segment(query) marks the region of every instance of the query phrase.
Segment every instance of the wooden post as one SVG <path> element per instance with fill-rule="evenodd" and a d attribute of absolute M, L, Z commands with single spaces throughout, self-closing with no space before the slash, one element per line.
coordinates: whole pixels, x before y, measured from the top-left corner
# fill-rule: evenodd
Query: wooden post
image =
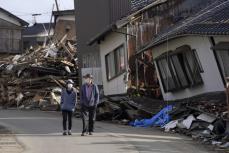
<path fill-rule="evenodd" d="M 139 88 L 139 77 L 138 70 L 139 72 L 138 67 L 138 59 L 136 57 L 135 61 L 136 75 L 135 74 L 136 87 L 137 91 Z"/>
<path fill-rule="evenodd" d="M 228 120 L 229 118 L 229 77 L 227 77 L 226 80 L 226 98 L 227 102 L 228 114 Z"/>

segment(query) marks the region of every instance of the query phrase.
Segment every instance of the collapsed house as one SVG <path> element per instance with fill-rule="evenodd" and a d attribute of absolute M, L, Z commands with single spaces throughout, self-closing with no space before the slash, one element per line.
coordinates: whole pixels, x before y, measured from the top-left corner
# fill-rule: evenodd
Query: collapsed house
<path fill-rule="evenodd" d="M 65 81 L 68 79 L 73 79 L 78 87 L 78 59 L 76 53 L 76 42 L 74 30 L 64 28 L 60 28 L 55 32 L 60 32 L 57 39 L 52 28 L 53 23 L 47 24 L 38 24 L 38 23 L 25 30 L 26 32 L 24 36 L 27 40 L 25 40 L 25 44 L 32 45 L 32 47 L 28 46 L 21 54 L 2 54 L 0 61 L 0 106 L 6 108 L 11 107 L 15 107 L 23 109 L 35 109 L 39 108 L 43 110 L 59 110 L 61 89 L 65 86 Z M 60 22 L 55 22 L 57 27 Z"/>
<path fill-rule="evenodd" d="M 60 98 L 61 90 L 65 85 L 65 81 L 70 78 L 75 81 L 77 86 L 77 74 L 78 76 L 77 68 L 76 59 L 75 55 L 76 51 L 73 46 L 69 43 L 65 43 L 67 40 L 64 39 L 56 44 L 52 43 L 44 47 L 39 47 L 34 50 L 29 50 L 24 54 L 8 56 L 0 60 L 0 93 L 1 97 L 0 101 L 0 105 L 6 108 L 10 107 L 27 108 L 25 109 L 41 108 L 42 110 L 47 109 L 48 105 L 52 107 L 48 110 L 58 110 L 60 102 Z"/>
<path fill-rule="evenodd" d="M 139 52 L 139 54 L 151 48 L 156 67 L 160 84 L 162 88 L 164 100 L 171 101 L 188 98 L 207 93 L 217 92 L 221 92 L 225 93 L 229 67 L 228 36 L 228 25 L 227 21 L 229 18 L 226 14 L 229 6 L 227 1 L 218 1 L 203 10 L 196 15 L 189 18 L 180 24 L 176 24 L 175 26 L 160 34 L 151 41 L 149 45 Z"/>

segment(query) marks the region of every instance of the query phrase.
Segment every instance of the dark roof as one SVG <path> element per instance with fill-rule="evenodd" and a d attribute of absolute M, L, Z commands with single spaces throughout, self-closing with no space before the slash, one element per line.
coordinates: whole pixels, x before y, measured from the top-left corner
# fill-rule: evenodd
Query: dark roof
<path fill-rule="evenodd" d="M 22 26 L 27 26 L 30 24 L 28 23 L 22 19 L 18 17 L 6 10 L 0 7 L 0 11 L 4 12 L 4 13 L 13 18 L 19 21 Z"/>
<path fill-rule="evenodd" d="M 50 23 L 35 23 L 34 25 L 26 28 L 25 29 L 23 32 L 24 37 L 26 34 L 27 36 L 30 35 L 37 35 L 42 33 L 46 33 L 45 28 L 44 30 L 44 26 L 48 32 L 49 30 Z M 54 25 L 54 24 L 52 22 L 51 27 L 52 29 Z"/>
<path fill-rule="evenodd" d="M 139 53 L 147 50 L 152 47 L 162 43 L 169 40 L 184 36 L 191 35 L 229 35 L 229 0 L 218 0 L 212 4 L 198 13 L 182 22 L 177 24 L 172 27 L 167 29 L 168 30 L 163 31 L 153 38 L 149 45 L 144 48 L 137 53 Z"/>
<path fill-rule="evenodd" d="M 91 45 L 98 41 L 103 40 L 101 39 L 105 39 L 104 38 L 107 34 L 111 32 L 115 29 L 117 29 L 116 25 L 114 24 L 110 24 L 112 25 L 109 25 L 103 30 L 95 36 L 88 41 L 90 42 L 87 42 L 87 45 Z"/>
<path fill-rule="evenodd" d="M 53 15 L 56 16 L 70 15 L 74 15 L 75 14 L 75 10 L 74 9 L 72 10 L 65 10 L 57 11 L 53 11 Z"/>
<path fill-rule="evenodd" d="M 156 1 L 154 0 L 131 0 L 131 8 L 133 12 L 134 12 L 144 7 L 149 4 L 153 1 Z"/>

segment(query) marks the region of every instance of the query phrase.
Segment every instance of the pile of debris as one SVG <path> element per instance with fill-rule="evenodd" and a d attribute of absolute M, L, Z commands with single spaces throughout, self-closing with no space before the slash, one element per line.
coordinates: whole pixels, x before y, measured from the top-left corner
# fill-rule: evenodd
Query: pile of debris
<path fill-rule="evenodd" d="M 145 97 L 134 97 L 130 98 L 129 96 L 114 96 L 112 97 L 104 97 L 98 105 L 98 107 L 96 115 L 96 119 L 100 121 L 110 121 L 121 124 L 127 125 L 132 121 L 136 119 L 140 119 L 146 117 L 150 117 L 155 114 L 162 108 L 166 105 L 163 101 L 159 100 L 152 99 Z"/>
<path fill-rule="evenodd" d="M 103 98 L 101 102 L 98 106 L 96 117 L 97 117 L 97 120 L 110 121 L 121 124 L 129 125 L 137 127 L 152 127 L 158 126 L 162 128 L 165 132 L 170 132 L 184 134 L 191 137 L 196 140 L 205 144 L 210 144 L 218 147 L 216 149 L 224 150 L 229 148 L 229 142 L 228 144 L 229 137 L 227 127 L 228 129 L 228 112 L 225 93 L 220 92 L 218 93 L 212 93 L 198 96 L 193 98 L 180 101 L 172 102 L 165 102 L 161 100 L 154 100 L 149 98 L 143 97 L 133 97 L 125 96 L 107 97 Z"/>
<path fill-rule="evenodd" d="M 50 43 L 49 45 L 35 49 L 30 49 L 25 53 L 21 55 L 13 55 L 1 57 L 0 64 L 0 105 L 6 108 L 10 107 L 27 108 L 27 109 L 40 108 L 43 110 L 56 110 L 59 108 L 61 89 L 65 84 L 65 80 L 71 79 L 78 84 L 78 70 L 76 52 L 76 48 L 73 44 L 66 40 L 67 36 L 66 34 L 61 41 L 57 43 Z"/>
<path fill-rule="evenodd" d="M 229 134 L 227 130 L 228 126 L 228 114 L 227 103 L 219 100 L 220 98 L 217 100 L 193 102 L 186 102 L 180 103 L 174 106 L 173 110 L 169 113 L 171 120 L 168 124 L 164 125 L 163 128 L 166 132 L 175 132 L 187 135 L 192 137 L 193 139 L 203 143 L 204 144 L 210 144 L 216 146 L 221 149 L 229 149 Z"/>

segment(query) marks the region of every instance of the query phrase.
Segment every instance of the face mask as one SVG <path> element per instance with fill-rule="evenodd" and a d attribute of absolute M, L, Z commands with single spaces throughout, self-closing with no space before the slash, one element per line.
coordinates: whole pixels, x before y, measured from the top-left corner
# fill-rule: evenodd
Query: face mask
<path fill-rule="evenodd" d="M 73 84 L 67 84 L 67 88 L 70 89 L 74 88 L 73 87 Z"/>

